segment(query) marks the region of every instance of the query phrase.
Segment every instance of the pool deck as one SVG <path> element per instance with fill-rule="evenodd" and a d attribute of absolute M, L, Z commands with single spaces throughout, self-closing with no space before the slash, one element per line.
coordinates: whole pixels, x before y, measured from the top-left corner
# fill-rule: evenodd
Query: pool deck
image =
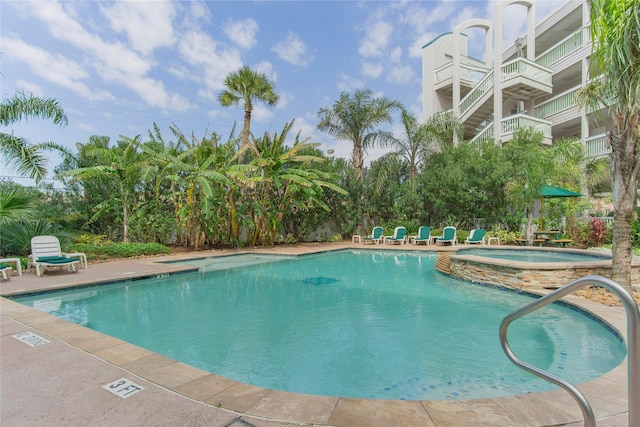
<path fill-rule="evenodd" d="M 393 401 L 305 395 L 266 389 L 237 382 L 181 363 L 96 331 L 74 324 L 0 297 L 0 425 L 7 426 L 179 425 L 240 427 L 311 426 L 364 426 L 368 427 L 411 426 L 582 426 L 582 417 L 578 406 L 565 391 L 557 390 L 510 397 L 459 401 Z M 242 253 L 299 254 L 350 248 L 362 249 L 364 245 L 347 243 L 303 244 L 239 250 L 219 250 L 169 256 L 93 264 L 77 273 L 50 271 L 42 277 L 27 272 L 0 283 L 0 295 L 4 296 L 173 273 L 186 270 L 184 266 L 157 262 Z M 626 360 L 604 376 L 577 386 L 590 403 L 601 427 L 628 427 L 627 365 Z M 626 338 L 627 328 L 625 312 L 622 307 L 607 307 L 576 296 L 567 296 L 565 300 L 585 308 L 605 320 Z M 145 389 L 124 399 L 102 387 L 123 378 Z M 30 332 L 51 342 L 32 347 L 12 336 L 24 332 Z M 384 250 L 435 250 L 436 246 L 378 245 L 365 248 Z"/>

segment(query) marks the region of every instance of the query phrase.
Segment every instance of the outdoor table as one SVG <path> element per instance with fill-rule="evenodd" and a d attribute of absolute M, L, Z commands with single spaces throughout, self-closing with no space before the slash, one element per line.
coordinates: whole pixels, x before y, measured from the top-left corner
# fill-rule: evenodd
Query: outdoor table
<path fill-rule="evenodd" d="M 534 238 L 543 239 L 559 239 L 561 234 L 561 231 L 557 230 L 541 230 L 539 231 L 535 231 L 534 234 Z"/>

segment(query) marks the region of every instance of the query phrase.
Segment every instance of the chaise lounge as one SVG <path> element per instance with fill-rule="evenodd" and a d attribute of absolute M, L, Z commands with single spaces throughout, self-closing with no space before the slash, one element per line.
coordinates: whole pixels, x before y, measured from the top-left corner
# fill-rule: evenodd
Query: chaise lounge
<path fill-rule="evenodd" d="M 71 257 L 61 251 L 60 244 L 58 238 L 54 236 L 36 236 L 31 239 L 31 248 L 32 252 L 28 260 L 28 267 L 35 266 L 37 276 L 41 277 L 44 273 L 45 268 L 49 267 L 70 268 L 74 273 L 77 272 L 76 267 L 79 262 L 79 258 L 75 257 Z"/>

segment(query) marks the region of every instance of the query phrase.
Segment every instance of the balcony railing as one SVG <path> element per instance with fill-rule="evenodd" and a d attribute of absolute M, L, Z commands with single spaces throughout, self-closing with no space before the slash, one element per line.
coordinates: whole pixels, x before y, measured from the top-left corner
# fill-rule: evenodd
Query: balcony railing
<path fill-rule="evenodd" d="M 465 64 L 461 64 L 460 68 L 461 70 L 460 78 L 464 81 L 469 82 L 473 85 L 482 80 L 491 69 Z M 453 74 L 453 62 L 450 62 L 440 67 L 435 70 L 435 86 L 452 78 Z"/>
<path fill-rule="evenodd" d="M 594 136 L 585 139 L 585 144 L 587 151 L 589 157 L 596 157 L 600 156 L 607 155 L 611 152 L 611 148 L 608 143 L 608 138 L 606 134 L 602 134 Z"/>
<path fill-rule="evenodd" d="M 542 132 L 545 138 L 546 139 L 550 140 L 552 136 L 552 123 L 546 120 L 524 114 L 516 114 L 518 115 L 509 116 L 501 120 L 503 138 L 510 137 L 517 128 L 524 127 L 533 127 L 537 132 Z"/>
<path fill-rule="evenodd" d="M 582 29 L 577 31 L 555 45 L 540 55 L 536 60 L 537 63 L 547 67 L 559 60 L 565 57 L 571 53 L 581 48 L 585 42 Z M 586 41 L 588 44 L 589 36 Z"/>
<path fill-rule="evenodd" d="M 520 127 L 532 127 L 537 131 L 542 132 L 546 140 L 550 142 L 552 135 L 551 122 L 524 114 L 518 114 L 516 115 L 506 117 L 501 120 L 502 134 L 502 140 L 505 141 L 510 139 L 516 129 Z M 494 124 L 492 121 L 476 135 L 472 138 L 470 142 L 475 142 L 480 143 L 494 140 Z"/>
<path fill-rule="evenodd" d="M 530 78 L 530 79 L 544 84 L 550 86 L 552 85 L 552 71 L 549 69 L 525 58 L 518 58 L 502 65 L 501 69 L 502 73 L 502 82 L 506 82 L 511 79 L 522 76 Z"/>
<path fill-rule="evenodd" d="M 579 86 L 568 90 L 540 104 L 535 107 L 536 115 L 543 118 L 547 118 L 560 112 L 577 106 L 575 95 L 580 88 Z"/>

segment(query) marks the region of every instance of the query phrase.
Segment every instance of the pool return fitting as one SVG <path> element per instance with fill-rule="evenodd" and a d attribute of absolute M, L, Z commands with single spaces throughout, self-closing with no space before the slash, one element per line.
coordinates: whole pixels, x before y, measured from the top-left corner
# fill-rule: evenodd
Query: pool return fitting
<path fill-rule="evenodd" d="M 583 414 L 585 427 L 596 427 L 595 417 L 590 405 L 583 394 L 573 385 L 564 379 L 521 360 L 512 351 L 507 338 L 507 331 L 510 324 L 514 321 L 526 315 L 584 287 L 591 286 L 604 287 L 618 296 L 624 305 L 627 316 L 627 341 L 626 339 L 628 370 L 628 416 L 629 426 L 640 426 L 640 314 L 638 306 L 632 296 L 624 287 L 609 279 L 598 276 L 587 276 L 576 280 L 533 302 L 522 307 L 504 318 L 500 326 L 500 339 L 501 345 L 507 357 L 517 366 L 564 389 L 576 400 Z"/>

